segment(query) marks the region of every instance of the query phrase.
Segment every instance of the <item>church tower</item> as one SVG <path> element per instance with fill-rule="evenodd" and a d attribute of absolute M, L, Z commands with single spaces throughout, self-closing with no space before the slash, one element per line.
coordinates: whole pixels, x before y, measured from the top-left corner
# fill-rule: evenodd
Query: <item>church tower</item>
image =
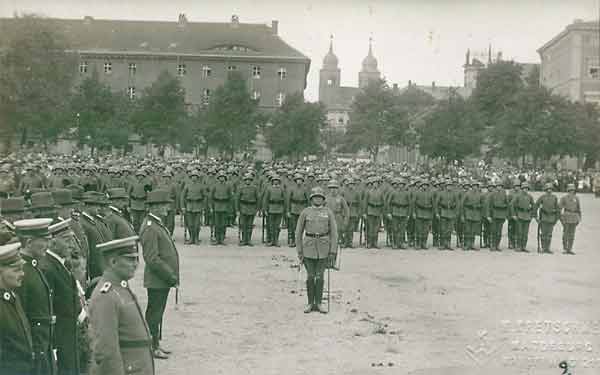
<path fill-rule="evenodd" d="M 470 59 L 470 50 L 467 50 L 466 55 L 466 61 L 464 67 L 463 65 L 464 71 L 464 87 L 469 89 L 474 90 L 477 84 L 477 78 L 481 70 L 485 68 L 485 65 L 481 61 L 476 58 Z M 491 51 L 488 58 L 491 59 Z"/>
<path fill-rule="evenodd" d="M 340 86 L 341 72 L 338 66 L 338 59 L 333 50 L 333 35 L 330 38 L 330 47 L 328 52 L 323 61 L 323 65 L 320 71 L 319 84 L 319 101 L 327 105 L 333 97 L 335 92 Z"/>
<path fill-rule="evenodd" d="M 362 63 L 362 69 L 359 73 L 359 88 L 364 89 L 368 84 L 371 81 L 380 79 L 380 73 L 377 66 L 378 64 L 377 59 L 373 56 L 372 49 L 372 38 L 369 38 L 369 50 L 368 54 L 365 58 Z"/>

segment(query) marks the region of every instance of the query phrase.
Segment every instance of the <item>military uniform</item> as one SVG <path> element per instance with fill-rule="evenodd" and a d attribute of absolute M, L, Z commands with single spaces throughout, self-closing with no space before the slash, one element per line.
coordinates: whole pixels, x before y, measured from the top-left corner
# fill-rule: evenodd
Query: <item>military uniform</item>
<path fill-rule="evenodd" d="M 201 225 L 201 217 L 203 211 L 207 210 L 208 202 L 208 198 L 206 194 L 206 187 L 199 179 L 199 172 L 191 172 L 190 177 L 195 176 L 196 179 L 190 179 L 185 185 L 181 194 L 181 206 L 184 211 L 186 227 L 190 235 L 190 244 L 197 244 L 200 242 L 199 237 Z"/>
<path fill-rule="evenodd" d="M 353 247 L 353 236 L 355 231 L 359 230 L 359 222 L 361 215 L 361 193 L 357 186 L 355 181 L 353 179 L 348 181 L 347 185 L 343 191 L 342 195 L 346 201 L 349 208 L 349 217 L 348 224 L 345 229 L 344 238 L 344 247 L 351 248 Z"/>
<path fill-rule="evenodd" d="M 209 198 L 209 204 L 213 213 L 215 237 L 216 244 L 223 245 L 226 233 L 226 221 L 229 214 L 234 208 L 234 195 L 231 186 L 221 179 L 226 178 L 226 175 L 221 174 L 219 180 L 212 188 Z"/>
<path fill-rule="evenodd" d="M 535 204 L 535 209 L 537 213 L 537 219 L 539 227 L 539 240 L 541 243 L 542 251 L 546 253 L 551 253 L 551 241 L 554 227 L 559 218 L 560 210 L 557 196 L 551 193 L 552 189 L 551 185 L 546 186 L 547 193 L 539 197 Z"/>
<path fill-rule="evenodd" d="M 325 202 L 327 206 L 334 214 L 336 221 L 336 225 L 338 229 L 338 240 L 343 241 L 344 231 L 348 224 L 349 220 L 349 209 L 348 205 L 343 196 L 330 194 L 326 198 Z M 331 180 L 328 185 L 328 189 L 339 189 L 339 186 L 335 180 Z"/>
<path fill-rule="evenodd" d="M 498 184 L 495 191 L 491 192 L 487 201 L 487 218 L 491 225 L 490 232 L 491 230 L 491 238 L 490 249 L 493 251 L 500 251 L 500 246 L 502 235 L 502 231 L 503 225 L 509 215 L 509 204 L 510 206 L 509 198 L 502 186 Z"/>
<path fill-rule="evenodd" d="M 461 217 L 464 227 L 464 250 L 475 250 L 475 238 L 477 235 L 481 235 L 481 223 L 484 212 L 484 202 L 483 197 L 479 191 L 475 190 L 469 190 L 464 193 L 461 208 Z"/>
<path fill-rule="evenodd" d="M 519 251 L 526 252 L 529 230 L 529 226 L 532 218 L 535 217 L 535 202 L 532 196 L 526 191 L 524 190 L 515 196 L 511 203 L 511 215 L 515 221 L 516 227 L 516 250 Z M 528 188 L 528 184 L 523 182 L 522 187 L 524 189 Z"/>
<path fill-rule="evenodd" d="M 144 217 L 146 212 L 146 208 L 145 203 L 147 192 L 151 190 L 151 184 L 145 179 L 145 172 L 141 171 L 138 171 L 137 176 L 142 178 L 134 182 L 130 187 L 129 193 L 130 199 L 130 212 L 134 228 L 136 232 L 139 232 Z"/>
<path fill-rule="evenodd" d="M 435 210 L 435 202 L 433 193 L 431 191 L 427 190 L 429 185 L 427 182 L 422 182 L 421 186 L 422 190 L 415 192 L 413 199 L 413 208 L 412 212 L 415 219 L 415 226 L 416 240 L 415 249 L 427 249 L 427 243 L 429 234 L 431 230 L 431 225 Z"/>
<path fill-rule="evenodd" d="M 391 184 L 394 188 L 390 193 L 386 202 L 386 212 L 388 217 L 391 222 L 392 240 L 391 248 L 398 249 L 406 249 L 406 234 L 408 218 L 411 216 L 411 199 L 410 192 L 405 189 L 405 181 L 398 179 Z"/>
<path fill-rule="evenodd" d="M 239 215 L 239 229 L 241 232 L 240 246 L 252 246 L 251 238 L 253 229 L 254 220 L 260 204 L 260 196 L 258 188 L 253 182 L 253 178 L 250 174 L 244 177 L 244 181 L 249 183 L 241 185 L 238 189 L 236 200 L 236 210 Z"/>
<path fill-rule="evenodd" d="M 371 188 L 366 190 L 363 199 L 363 218 L 366 219 L 366 248 L 378 248 L 378 238 L 379 228 L 384 211 L 384 198 L 382 192 L 374 186 L 373 187 L 374 181 L 370 179 Z"/>
<path fill-rule="evenodd" d="M 285 191 L 281 185 L 273 185 L 266 188 L 263 198 L 263 212 L 267 214 L 268 224 L 267 222 L 270 242 L 266 245 L 271 246 L 279 246 L 279 239 L 281 220 L 285 213 Z M 271 181 L 280 180 L 278 176 L 274 176 Z"/>
<path fill-rule="evenodd" d="M 440 249 L 447 249 L 452 250 L 451 241 L 452 232 L 457 216 L 460 203 L 456 192 L 447 188 L 437 193 L 436 208 L 436 215 L 439 219 L 439 226 L 440 236 L 439 245 Z"/>
<path fill-rule="evenodd" d="M 296 175 L 294 178 L 295 183 L 290 186 L 286 193 L 286 209 L 288 216 L 288 244 L 292 247 L 296 246 L 295 230 L 299 216 L 303 209 L 308 206 L 308 196 L 307 192 L 302 184 L 303 180 L 302 176 Z"/>
<path fill-rule="evenodd" d="M 132 224 L 126 220 L 122 211 L 114 206 L 109 206 L 107 213 L 103 219 L 105 224 L 111 233 L 110 239 L 120 239 L 133 236 L 136 234 Z"/>
<path fill-rule="evenodd" d="M 515 220 L 510 213 L 508 220 L 508 239 L 509 243 L 508 248 L 513 249 L 517 248 L 517 224 L 516 220 Z M 508 195 L 509 206 L 519 193 L 519 190 L 518 190 L 520 182 L 517 179 L 513 184 L 513 189 Z"/>
<path fill-rule="evenodd" d="M 581 219 L 582 215 L 580 203 L 578 198 L 575 194 L 575 185 L 569 184 L 567 188 L 568 191 L 574 193 L 563 196 L 560 200 L 559 205 L 561 212 L 560 220 L 563 226 L 563 240 L 562 238 L 564 252 L 568 254 L 575 254 L 572 250 L 575 234 L 575 230 Z"/>

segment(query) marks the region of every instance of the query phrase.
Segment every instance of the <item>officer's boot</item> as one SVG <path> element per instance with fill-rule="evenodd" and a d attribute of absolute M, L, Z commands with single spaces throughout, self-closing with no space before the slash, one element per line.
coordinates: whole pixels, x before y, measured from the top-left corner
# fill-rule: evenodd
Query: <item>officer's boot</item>
<path fill-rule="evenodd" d="M 315 291 L 315 287 L 314 278 L 310 277 L 306 280 L 307 296 L 308 302 L 304 310 L 304 313 L 309 313 L 315 309 L 314 299 Z"/>
<path fill-rule="evenodd" d="M 315 294 L 314 299 L 316 307 L 317 308 L 315 309 L 321 313 L 327 313 L 327 309 L 323 306 L 322 302 L 323 298 L 323 290 L 324 282 L 323 278 L 316 278 L 315 281 Z"/>

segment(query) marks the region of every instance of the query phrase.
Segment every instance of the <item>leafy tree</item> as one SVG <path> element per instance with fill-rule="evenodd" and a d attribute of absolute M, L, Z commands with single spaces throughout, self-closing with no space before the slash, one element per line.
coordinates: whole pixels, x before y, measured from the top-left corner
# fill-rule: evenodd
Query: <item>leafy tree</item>
<path fill-rule="evenodd" d="M 159 148 L 159 154 L 163 155 L 166 146 L 171 146 L 175 147 L 180 137 L 182 127 L 187 120 L 187 112 L 185 106 L 185 93 L 179 80 L 167 71 L 163 71 L 159 75 L 156 81 L 149 87 L 145 89 L 143 95 L 140 100 L 132 117 L 132 121 L 135 129 L 140 135 L 144 143 L 151 143 L 155 145 Z"/>
<path fill-rule="evenodd" d="M 484 135 L 483 121 L 472 104 L 454 92 L 450 96 L 448 100 L 442 100 L 423 117 L 421 126 L 416 129 L 419 139 L 420 152 L 434 158 L 442 158 L 447 164 L 455 160 L 461 161 L 467 156 L 479 154 Z"/>
<path fill-rule="evenodd" d="M 123 148 L 127 145 L 131 129 L 129 125 L 130 105 L 124 94 L 119 95 L 112 92 L 110 87 L 99 80 L 98 71 L 93 71 L 91 77 L 84 79 L 77 88 L 75 94 L 71 97 L 69 114 L 74 114 L 74 118 L 68 123 L 76 123 L 76 136 L 80 145 L 88 145 L 93 153 L 96 148 Z"/>
<path fill-rule="evenodd" d="M 409 129 L 409 124 L 406 110 L 399 105 L 397 98 L 384 80 L 371 81 L 364 90 L 357 95 L 352 105 L 350 116 L 350 121 L 346 135 L 346 140 L 348 148 L 354 151 L 364 149 L 368 151 L 372 160 L 376 161 L 380 148 L 385 145 L 397 144 L 402 140 L 405 133 Z"/>
<path fill-rule="evenodd" d="M 66 102 L 76 69 L 74 56 L 68 54 L 69 44 L 62 29 L 54 21 L 31 15 L 16 17 L 14 28 L 5 28 L 0 45 L 4 47 L 0 57 L 0 113 L 2 113 L 2 131 L 9 134 L 20 134 L 22 144 L 26 143 L 30 137 L 39 137 L 44 144 L 55 139 L 63 131 Z"/>
<path fill-rule="evenodd" d="M 600 108 L 597 104 L 589 103 L 573 103 L 571 108 L 573 123 L 573 128 L 576 132 L 577 141 L 576 142 L 580 155 L 585 157 L 584 169 L 593 168 L 595 164 L 600 158 Z"/>
<path fill-rule="evenodd" d="M 258 102 L 250 97 L 245 81 L 239 72 L 231 72 L 225 84 L 217 89 L 212 96 L 206 114 L 206 130 L 205 137 L 209 146 L 215 147 L 220 151 L 232 158 L 236 152 L 248 150 L 256 136 L 258 126 L 262 121 L 262 117 L 258 112 Z"/>
<path fill-rule="evenodd" d="M 266 139 L 275 157 L 279 157 L 288 156 L 296 161 L 305 155 L 318 153 L 321 149 L 319 142 L 319 136 L 326 123 L 326 118 L 324 108 L 321 104 L 313 103 L 306 103 L 302 94 L 298 93 L 288 97 L 282 106 L 275 113 L 271 119 L 272 127 L 270 127 L 266 133 Z"/>

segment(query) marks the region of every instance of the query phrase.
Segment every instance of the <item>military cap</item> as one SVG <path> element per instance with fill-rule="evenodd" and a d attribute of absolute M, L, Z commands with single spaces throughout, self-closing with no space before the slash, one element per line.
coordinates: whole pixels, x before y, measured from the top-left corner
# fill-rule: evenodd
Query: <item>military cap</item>
<path fill-rule="evenodd" d="M 513 187 L 519 187 L 521 183 L 519 179 L 514 179 L 513 182 Z"/>
<path fill-rule="evenodd" d="M 529 186 L 529 183 L 526 181 L 524 181 L 521 185 L 521 187 L 522 189 L 527 188 L 528 190 Z"/>
<path fill-rule="evenodd" d="M 199 177 L 200 176 L 200 172 L 196 169 L 193 169 L 188 171 L 188 174 L 190 177 L 195 176 Z"/>
<path fill-rule="evenodd" d="M 124 188 L 112 188 L 107 190 L 107 192 L 109 199 L 125 199 L 129 198 L 128 194 Z"/>
<path fill-rule="evenodd" d="M 322 188 L 320 187 L 315 187 L 311 189 L 310 199 L 311 199 L 316 196 L 320 196 L 325 199 L 325 194 Z"/>
<path fill-rule="evenodd" d="M 330 180 L 328 184 L 328 188 L 339 188 L 339 182 L 338 184 L 337 180 L 333 179 L 331 180 Z"/>
<path fill-rule="evenodd" d="M 150 192 L 148 192 L 146 202 L 148 204 L 158 204 L 171 203 L 173 202 L 168 191 L 160 189 L 156 190 L 154 190 Z"/>
<path fill-rule="evenodd" d="M 248 173 L 243 176 L 243 180 L 253 180 L 254 178 L 254 176 L 250 173 Z"/>
<path fill-rule="evenodd" d="M 422 180 L 421 181 L 420 187 L 421 186 L 425 185 L 429 186 L 430 184 L 430 182 L 428 180 L 424 179 Z"/>
<path fill-rule="evenodd" d="M 293 181 L 300 180 L 304 180 L 304 178 L 300 173 L 296 173 L 293 178 L 295 180 Z"/>
<path fill-rule="evenodd" d="M 18 242 L 14 243 L 8 244 L 0 246 L 0 267 L 11 267 L 18 266 L 22 265 L 26 263 L 22 258 L 20 252 L 21 244 Z"/>
<path fill-rule="evenodd" d="M 281 178 L 277 175 L 272 175 L 271 178 L 272 183 L 274 181 L 281 181 Z"/>
<path fill-rule="evenodd" d="M 137 176 L 147 176 L 147 173 L 145 169 L 144 168 L 141 168 L 137 169 L 137 170 L 135 174 Z"/>
<path fill-rule="evenodd" d="M 139 240 L 139 236 L 132 236 L 124 238 L 115 240 L 96 245 L 96 247 L 101 253 L 105 255 L 109 253 L 116 253 L 120 256 L 133 257 L 138 257 L 138 251 L 137 244 Z"/>
<path fill-rule="evenodd" d="M 546 183 L 544 189 L 545 190 L 553 190 L 553 186 L 552 183 Z"/>
<path fill-rule="evenodd" d="M 108 203 L 107 199 L 105 194 L 99 192 L 93 191 L 88 191 L 83 194 L 83 202 L 87 204 L 103 205 L 107 205 Z"/>
<path fill-rule="evenodd" d="M 62 207 L 70 206 L 75 204 L 76 203 L 73 199 L 73 194 L 71 189 L 57 189 L 52 192 L 52 194 L 55 204 Z"/>
<path fill-rule="evenodd" d="M 31 195 L 31 209 L 44 209 L 55 208 L 55 203 L 51 192 L 38 192 Z"/>
<path fill-rule="evenodd" d="M 0 200 L 0 213 L 4 214 L 13 213 L 21 213 L 25 211 L 25 201 L 23 197 L 16 197 L 10 198 Z"/>
<path fill-rule="evenodd" d="M 575 185 L 571 183 L 567 185 L 567 190 L 568 192 L 572 191 L 576 191 Z"/>
<path fill-rule="evenodd" d="M 222 178 L 228 179 L 227 178 L 227 176 L 225 172 L 221 171 L 220 171 L 217 176 L 217 179 Z"/>
<path fill-rule="evenodd" d="M 392 178 L 391 184 L 394 185 L 399 185 L 401 181 L 399 178 L 394 178 L 393 180 Z"/>
<path fill-rule="evenodd" d="M 17 236 L 22 237 L 36 237 L 36 238 L 49 236 L 49 227 L 53 220 L 50 218 L 41 218 L 39 219 L 30 219 L 20 220 L 13 223 L 16 229 Z"/>
<path fill-rule="evenodd" d="M 48 229 L 50 234 L 53 236 L 57 236 L 59 234 L 67 231 L 71 229 L 70 225 L 72 221 L 71 217 L 68 219 L 64 220 L 52 225 L 50 225 Z"/>
<path fill-rule="evenodd" d="M 315 176 L 316 175 L 312 172 L 308 172 L 307 177 L 310 178 L 312 177 L 313 179 Z"/>
<path fill-rule="evenodd" d="M 319 181 L 326 181 L 330 179 L 328 175 L 324 174 L 322 174 L 316 179 Z"/>
<path fill-rule="evenodd" d="M 53 172 L 56 171 L 60 170 L 65 171 L 65 167 L 63 165 L 59 164 L 57 164 L 52 170 Z"/>

